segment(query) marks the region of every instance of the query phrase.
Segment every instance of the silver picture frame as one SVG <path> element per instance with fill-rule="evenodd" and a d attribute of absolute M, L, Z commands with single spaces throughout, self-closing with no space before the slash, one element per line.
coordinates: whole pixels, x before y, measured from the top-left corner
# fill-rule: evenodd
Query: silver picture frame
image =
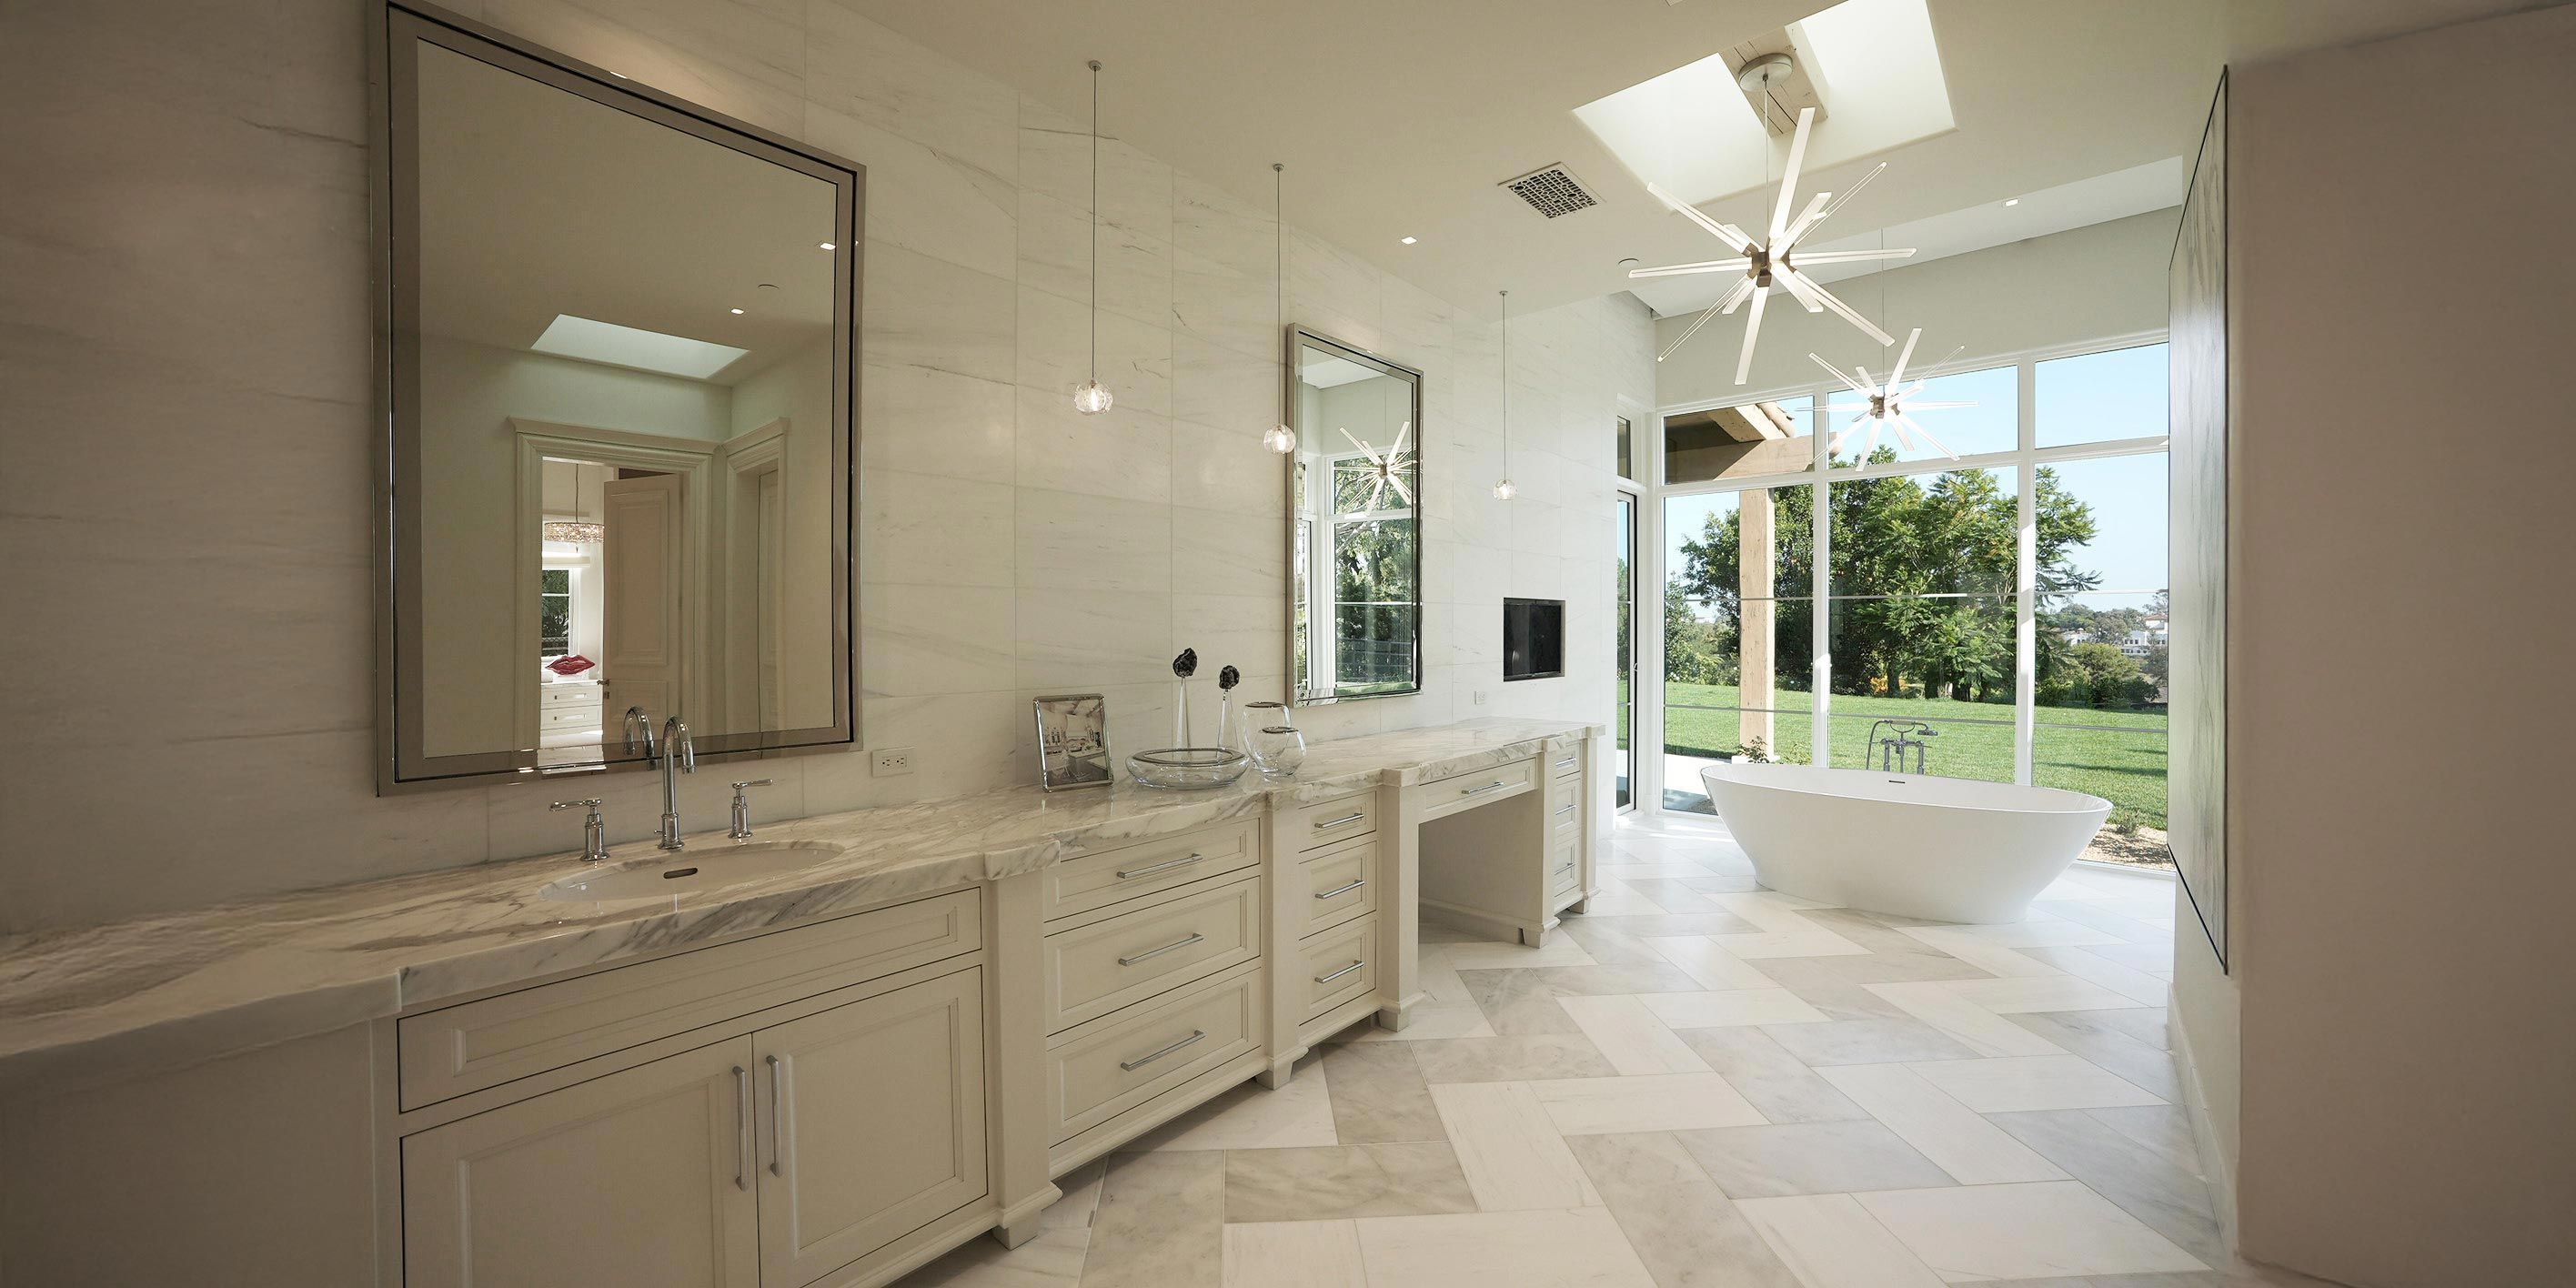
<path fill-rule="evenodd" d="M 1117 779 L 1105 729 L 1105 699 L 1100 693 L 1041 696 L 1032 702 L 1039 769 L 1039 786 L 1047 792 L 1109 786 Z"/>

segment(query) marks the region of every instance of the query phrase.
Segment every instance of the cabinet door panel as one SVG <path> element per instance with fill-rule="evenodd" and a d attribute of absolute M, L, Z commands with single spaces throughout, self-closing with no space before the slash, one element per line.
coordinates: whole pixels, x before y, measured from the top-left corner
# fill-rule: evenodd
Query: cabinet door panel
<path fill-rule="evenodd" d="M 744 1091 L 754 1049 L 747 1037 L 675 1055 L 419 1133 L 403 1141 L 406 1288 L 548 1288 L 597 1283 L 632 1288 L 756 1288 L 759 1270 L 756 1199 L 747 1182 L 751 1169 Z"/>
<path fill-rule="evenodd" d="M 982 973 L 979 967 L 760 1031 L 754 1036 L 759 1063 L 760 1133 L 768 1164 L 758 1173 L 763 1279 L 768 1288 L 794 1288 L 847 1264 L 987 1193 L 983 1069 Z"/>

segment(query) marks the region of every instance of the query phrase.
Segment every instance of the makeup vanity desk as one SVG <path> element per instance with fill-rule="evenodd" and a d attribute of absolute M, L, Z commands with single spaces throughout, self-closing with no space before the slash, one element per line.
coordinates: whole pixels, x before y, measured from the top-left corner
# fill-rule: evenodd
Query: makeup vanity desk
<path fill-rule="evenodd" d="M 565 903 L 540 893 L 585 868 L 573 854 L 489 864 L 0 941 L 0 1259 L 30 1283 L 159 1282 L 218 1267 L 271 1288 L 451 1288 L 479 1273 L 550 1283 L 637 1255 L 706 1260 L 726 1288 L 871 1288 L 989 1229 L 1011 1245 L 1035 1235 L 1061 1175 L 1252 1077 L 1279 1086 L 1314 1043 L 1361 1020 L 1402 1029 L 1418 1003 L 1421 920 L 1535 945 L 1587 897 L 1610 804 L 1597 765 L 1603 725 L 1499 718 L 1316 743 L 1295 777 L 1188 794 L 1118 786 L 1050 795 L 1023 788 L 762 825 L 759 840 L 812 852 L 812 863 L 682 895 Z M 727 841 L 691 835 L 685 859 L 637 841 L 611 850 L 616 865 L 722 864 Z M 599 1143 L 570 1153 L 548 1142 L 576 1128 Z"/>

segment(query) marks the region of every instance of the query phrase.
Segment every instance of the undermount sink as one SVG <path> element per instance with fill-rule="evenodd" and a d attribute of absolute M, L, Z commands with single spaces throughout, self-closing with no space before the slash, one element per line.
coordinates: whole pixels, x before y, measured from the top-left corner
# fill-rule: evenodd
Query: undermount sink
<path fill-rule="evenodd" d="M 658 854 L 649 860 L 635 860 L 573 874 L 549 883 L 539 892 L 541 898 L 559 901 L 604 901 L 689 894 L 757 880 L 811 865 L 836 852 L 838 847 L 812 842 L 753 842 Z"/>

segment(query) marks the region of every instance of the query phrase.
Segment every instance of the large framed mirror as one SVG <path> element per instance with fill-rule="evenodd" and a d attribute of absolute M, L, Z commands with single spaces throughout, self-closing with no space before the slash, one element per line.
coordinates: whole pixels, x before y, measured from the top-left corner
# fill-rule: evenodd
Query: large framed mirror
<path fill-rule="evenodd" d="M 1294 701 L 1302 705 L 1416 693 L 1422 685 L 1421 372 L 1298 326 L 1288 333 L 1288 393 L 1297 446 L 1291 477 L 1291 667 Z"/>
<path fill-rule="evenodd" d="M 744 754 L 854 742 L 854 346 L 863 181 L 860 168 L 430 7 L 386 5 L 374 32 L 379 359 L 383 428 L 378 557 L 380 791 L 519 775 L 577 775 L 646 761 L 645 730 L 681 720 L 698 755 Z"/>

